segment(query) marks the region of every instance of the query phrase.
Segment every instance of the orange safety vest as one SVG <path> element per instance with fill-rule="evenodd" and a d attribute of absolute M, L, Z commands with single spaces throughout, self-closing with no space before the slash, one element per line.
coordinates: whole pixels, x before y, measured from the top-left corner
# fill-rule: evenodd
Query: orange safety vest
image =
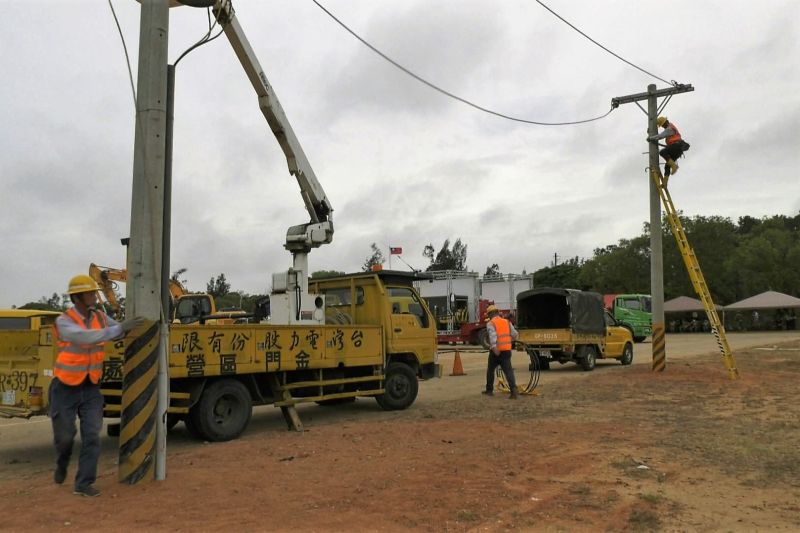
<path fill-rule="evenodd" d="M 513 339 L 511 333 L 510 321 L 498 316 L 496 316 L 490 321 L 494 326 L 497 337 L 496 347 L 499 352 L 512 350 L 513 344 Z"/>
<path fill-rule="evenodd" d="M 66 385 L 73 386 L 80 385 L 88 375 L 92 383 L 98 384 L 102 376 L 104 356 L 104 342 L 87 345 L 81 345 L 59 339 L 57 328 L 54 328 L 55 337 L 58 342 L 58 352 L 54 368 L 54 376 Z M 107 324 L 105 317 L 101 312 L 91 313 L 91 322 L 87 325 L 83 318 L 74 308 L 70 308 L 63 315 L 77 324 L 84 329 L 104 329 Z"/>
<path fill-rule="evenodd" d="M 666 138 L 666 144 L 669 145 L 673 144 L 681 140 L 682 139 L 680 133 L 677 128 L 673 123 L 669 123 L 669 127 L 674 130 L 675 134 L 671 135 Z"/>

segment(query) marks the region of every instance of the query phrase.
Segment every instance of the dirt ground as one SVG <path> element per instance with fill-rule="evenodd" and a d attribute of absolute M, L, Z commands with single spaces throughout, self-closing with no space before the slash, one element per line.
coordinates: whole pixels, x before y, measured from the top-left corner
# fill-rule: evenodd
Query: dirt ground
<path fill-rule="evenodd" d="M 167 481 L 131 486 L 117 484 L 114 453 L 103 453 L 98 484 L 103 496 L 93 499 L 72 496 L 69 484 L 55 486 L 48 467 L 14 470 L 15 476 L 0 476 L 0 530 L 210 531 L 214 530 L 327 531 L 799 531 L 800 522 L 800 337 L 735 352 L 742 379 L 730 381 L 718 354 L 712 353 L 669 362 L 666 373 L 654 374 L 644 360 L 625 368 L 615 362 L 600 364 L 594 372 L 582 372 L 572 364 L 544 373 L 537 395 L 510 402 L 506 395 L 480 396 L 484 355 L 463 355 L 468 375 L 421 384 L 419 401 L 407 411 L 386 413 L 368 398 L 340 408 L 310 406 L 301 410 L 307 432 L 287 433 L 276 409 L 255 414 L 253 424 L 240 440 L 216 444 L 188 442 L 181 424 L 170 439 Z M 528 378 L 523 353 L 515 364 L 520 382 Z M 452 356 L 443 360 L 447 374 L 452 368 Z"/>

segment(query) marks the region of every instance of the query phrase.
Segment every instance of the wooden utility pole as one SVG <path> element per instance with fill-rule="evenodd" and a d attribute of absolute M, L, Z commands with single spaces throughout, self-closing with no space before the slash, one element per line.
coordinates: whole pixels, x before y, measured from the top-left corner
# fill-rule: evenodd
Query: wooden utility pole
<path fill-rule="evenodd" d="M 666 365 L 664 303 L 663 276 L 663 257 L 661 223 L 661 199 L 655 184 L 648 173 L 650 197 L 651 268 L 652 324 L 652 371 L 663 371 Z M 637 102 L 647 100 L 648 106 L 646 113 L 648 118 L 647 137 L 658 134 L 656 120 L 659 111 L 657 101 L 658 97 L 670 97 L 675 94 L 694 91 L 690 84 L 678 84 L 670 88 L 657 90 L 656 85 L 652 84 L 647 87 L 647 92 L 613 98 L 611 106 L 617 108 L 620 104 L 635 103 L 644 111 Z M 657 169 L 659 165 L 658 143 L 649 142 L 649 165 L 651 169 Z"/>

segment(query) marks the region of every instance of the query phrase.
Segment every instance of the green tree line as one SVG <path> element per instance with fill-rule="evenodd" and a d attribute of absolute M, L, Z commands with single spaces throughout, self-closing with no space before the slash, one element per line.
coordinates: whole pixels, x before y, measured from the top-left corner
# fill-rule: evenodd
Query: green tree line
<path fill-rule="evenodd" d="M 718 303 L 725 305 L 770 289 L 800 298 L 800 213 L 792 217 L 781 215 L 759 218 L 744 215 L 734 222 L 730 218 L 715 216 L 680 217 L 689 242 L 694 250 L 713 298 Z M 539 287 L 545 286 L 593 290 L 602 293 L 650 293 L 650 224 L 644 224 L 641 235 L 594 249 L 591 259 L 574 257 L 534 272 L 534 284 Z M 681 295 L 696 296 L 667 220 L 663 218 L 661 228 L 662 233 L 665 298 L 670 299 Z M 255 303 L 267 295 L 234 291 L 223 273 L 207 282 L 206 291 L 214 296 L 218 309 L 240 308 L 252 313 Z M 427 270 L 466 270 L 467 245 L 458 238 L 451 244 L 448 238 L 437 253 L 432 244 L 426 245 L 422 255 L 430 261 Z M 63 310 L 69 301 L 64 294 L 53 293 L 19 307 L 25 309 L 46 309 Z M 372 255 L 368 257 L 361 269 L 369 271 L 373 264 L 383 264 L 384 258 L 376 243 L 371 243 Z M 344 274 L 338 271 L 316 271 L 310 277 L 317 278 Z M 500 274 L 498 264 L 487 266 L 486 274 Z M 187 269 L 179 269 L 171 277 L 186 284 L 180 277 Z"/>
<path fill-rule="evenodd" d="M 680 217 L 687 237 L 696 255 L 713 298 L 723 306 L 768 290 L 772 290 L 800 297 L 800 213 L 793 217 L 778 215 L 759 219 L 748 216 L 741 217 L 735 222 L 722 216 L 708 216 Z M 553 265 L 534 272 L 534 285 L 579 288 L 605 293 L 650 293 L 650 224 L 645 224 L 641 235 L 596 249 L 590 259 L 572 258 L 558 265 Z M 683 295 L 695 297 L 695 293 L 681 255 L 666 219 L 663 219 L 661 228 L 663 245 L 664 291 L 666 300 Z"/>

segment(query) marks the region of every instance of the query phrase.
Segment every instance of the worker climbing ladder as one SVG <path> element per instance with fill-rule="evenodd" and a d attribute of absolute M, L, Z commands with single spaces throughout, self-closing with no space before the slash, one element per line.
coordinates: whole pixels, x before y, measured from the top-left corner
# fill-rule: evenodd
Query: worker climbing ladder
<path fill-rule="evenodd" d="M 666 213 L 666 217 L 676 241 L 693 286 L 703 304 L 713 332 L 722 355 L 724 364 L 728 371 L 731 379 L 738 379 L 739 375 L 735 360 L 728 343 L 724 328 L 720 320 L 696 256 L 690 245 L 666 185 L 666 181 L 662 175 L 660 169 L 657 167 L 651 170 L 651 175 L 662 201 Z"/>

